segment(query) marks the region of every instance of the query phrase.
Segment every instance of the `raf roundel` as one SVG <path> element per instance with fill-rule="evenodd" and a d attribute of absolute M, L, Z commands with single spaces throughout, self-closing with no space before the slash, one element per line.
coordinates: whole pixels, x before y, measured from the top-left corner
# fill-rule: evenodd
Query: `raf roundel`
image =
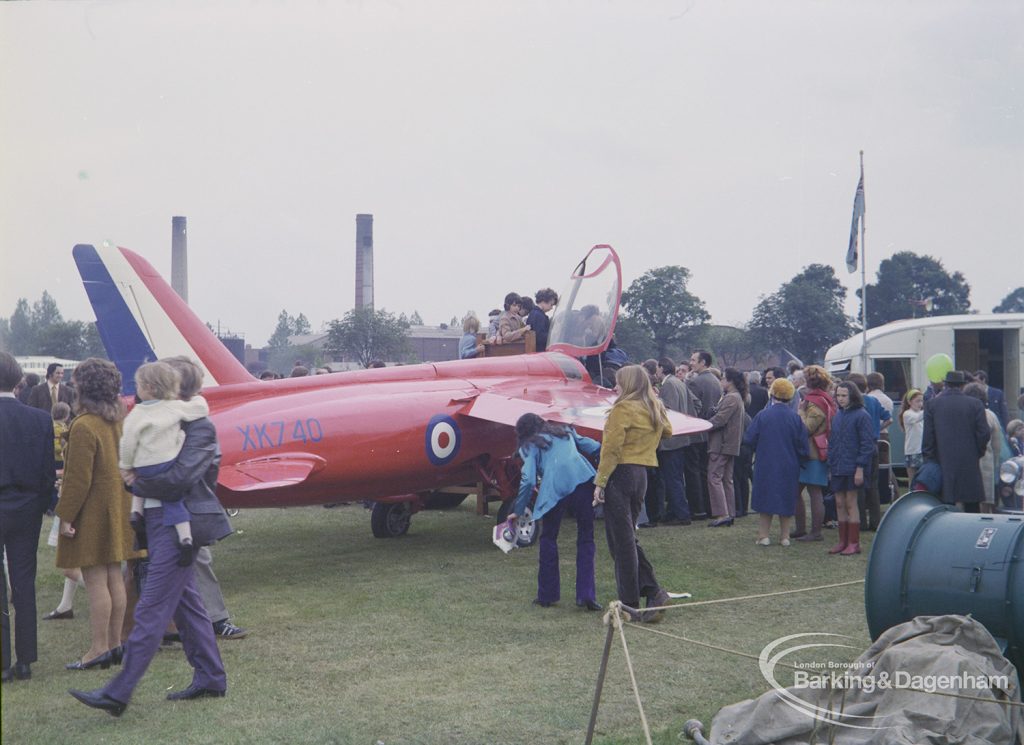
<path fill-rule="evenodd" d="M 431 463 L 437 466 L 442 466 L 452 461 L 459 452 L 461 444 L 461 431 L 455 420 L 446 415 L 436 415 L 429 420 L 426 430 L 425 446 L 427 456 Z"/>

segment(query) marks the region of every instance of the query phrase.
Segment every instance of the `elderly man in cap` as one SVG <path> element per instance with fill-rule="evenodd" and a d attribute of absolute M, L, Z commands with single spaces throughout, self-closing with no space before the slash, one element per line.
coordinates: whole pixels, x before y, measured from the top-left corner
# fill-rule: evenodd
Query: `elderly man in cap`
<path fill-rule="evenodd" d="M 947 503 L 959 503 L 965 512 L 977 513 L 984 498 L 984 492 L 979 460 L 985 454 L 990 436 L 984 405 L 980 400 L 963 394 L 966 377 L 965 372 L 953 370 L 946 374 L 944 394 L 933 398 L 925 404 L 923 447 L 924 460 L 938 462 L 942 475 L 942 499 Z"/>

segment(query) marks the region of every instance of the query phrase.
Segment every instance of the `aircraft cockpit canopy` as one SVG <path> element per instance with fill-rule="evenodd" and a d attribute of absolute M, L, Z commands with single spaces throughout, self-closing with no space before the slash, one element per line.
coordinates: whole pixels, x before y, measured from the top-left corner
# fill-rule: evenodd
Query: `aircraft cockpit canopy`
<path fill-rule="evenodd" d="M 548 350 L 562 352 L 577 357 L 599 354 L 607 348 L 613 336 L 621 295 L 621 271 L 618 256 L 610 245 L 597 245 L 592 248 L 572 273 L 568 286 L 560 296 L 551 324 L 549 336 Z"/>

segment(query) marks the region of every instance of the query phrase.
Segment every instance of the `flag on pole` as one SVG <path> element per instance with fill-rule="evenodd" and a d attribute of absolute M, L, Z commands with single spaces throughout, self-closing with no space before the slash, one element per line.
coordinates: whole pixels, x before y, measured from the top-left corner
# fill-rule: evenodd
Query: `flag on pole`
<path fill-rule="evenodd" d="M 862 164 L 860 177 L 855 196 L 851 229 L 848 251 L 846 257 L 846 264 L 849 272 L 854 273 L 857 269 L 859 260 L 858 247 L 858 229 L 865 214 L 864 177 Z"/>

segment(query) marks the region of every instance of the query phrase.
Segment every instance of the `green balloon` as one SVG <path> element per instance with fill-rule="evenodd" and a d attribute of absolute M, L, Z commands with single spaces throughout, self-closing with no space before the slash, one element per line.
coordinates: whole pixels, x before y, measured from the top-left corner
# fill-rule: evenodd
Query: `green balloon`
<path fill-rule="evenodd" d="M 926 365 L 927 378 L 933 383 L 942 382 L 945 378 L 946 374 L 954 369 L 954 365 L 952 359 L 946 354 L 942 353 L 938 353 L 928 359 Z"/>

